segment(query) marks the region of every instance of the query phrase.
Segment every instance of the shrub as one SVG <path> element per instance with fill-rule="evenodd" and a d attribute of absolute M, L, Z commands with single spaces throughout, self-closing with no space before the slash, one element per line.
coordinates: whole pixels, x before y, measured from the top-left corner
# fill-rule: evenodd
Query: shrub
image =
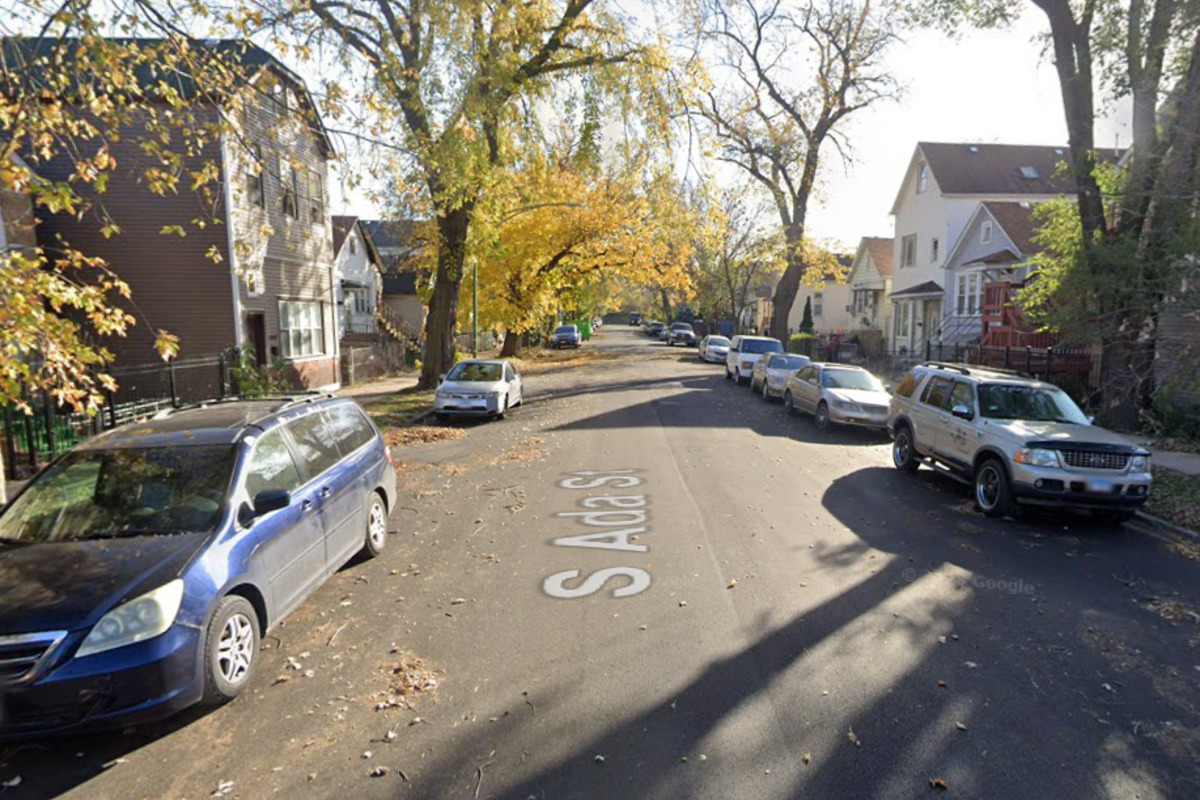
<path fill-rule="evenodd" d="M 811 333 L 797 333 L 790 336 L 787 343 L 787 350 L 792 353 L 803 355 L 813 358 L 815 354 L 818 335 Z"/>

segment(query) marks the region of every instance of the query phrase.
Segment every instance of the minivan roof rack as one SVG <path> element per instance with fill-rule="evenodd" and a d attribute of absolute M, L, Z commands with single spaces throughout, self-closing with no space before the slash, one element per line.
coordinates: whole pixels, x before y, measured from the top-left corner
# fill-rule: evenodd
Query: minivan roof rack
<path fill-rule="evenodd" d="M 300 403 L 310 403 L 319 400 L 337 397 L 333 392 L 306 392 L 292 395 L 278 395 L 251 397 L 229 396 L 196 402 L 172 408 L 164 409 L 152 415 L 151 419 L 162 419 L 179 412 L 229 403 L 244 402 L 274 402 L 279 404 L 271 410 L 275 412 Z"/>

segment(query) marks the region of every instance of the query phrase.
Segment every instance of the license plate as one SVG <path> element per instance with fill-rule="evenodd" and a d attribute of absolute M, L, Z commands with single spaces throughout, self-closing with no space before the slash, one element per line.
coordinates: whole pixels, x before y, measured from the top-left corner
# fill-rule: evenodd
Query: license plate
<path fill-rule="evenodd" d="M 1115 482 L 1109 479 L 1103 478 L 1093 478 L 1086 481 L 1087 490 L 1092 493 L 1113 493 Z"/>

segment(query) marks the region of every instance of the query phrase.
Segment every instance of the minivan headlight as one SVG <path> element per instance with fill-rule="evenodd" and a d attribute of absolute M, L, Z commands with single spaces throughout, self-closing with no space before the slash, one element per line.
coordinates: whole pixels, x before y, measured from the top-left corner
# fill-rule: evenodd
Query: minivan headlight
<path fill-rule="evenodd" d="M 1061 465 L 1057 451 L 1053 450 L 1037 448 L 1020 448 L 1013 459 L 1018 463 L 1042 467 L 1060 467 Z"/>
<path fill-rule="evenodd" d="M 174 622 L 181 604 L 184 586 L 182 579 L 176 579 L 158 588 L 133 599 L 108 612 L 98 621 L 75 654 L 76 658 L 99 653 L 156 637 L 167 631 Z"/>
<path fill-rule="evenodd" d="M 1150 472 L 1150 460 L 1148 456 L 1137 455 L 1131 458 L 1129 468 L 1130 472 L 1141 474 Z"/>

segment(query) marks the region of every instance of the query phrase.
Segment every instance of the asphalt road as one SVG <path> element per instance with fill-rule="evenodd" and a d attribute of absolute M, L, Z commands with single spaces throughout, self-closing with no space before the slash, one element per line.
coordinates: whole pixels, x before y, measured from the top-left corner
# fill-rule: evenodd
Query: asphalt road
<path fill-rule="evenodd" d="M 754 798 L 1195 798 L 1200 792 L 1200 549 L 1135 527 L 1104 528 L 1081 516 L 1028 515 L 1019 520 L 989 521 L 972 510 L 966 489 L 927 470 L 908 477 L 890 468 L 886 438 L 852 431 L 823 432 L 723 380 L 720 366 L 699 364 L 693 350 L 667 348 L 623 327 L 607 327 L 586 347 L 611 350 L 608 360 L 526 379 L 527 402 L 505 421 L 467 426 L 465 437 L 405 448 L 402 496 L 385 554 L 371 563 L 348 565 L 269 638 L 252 691 L 222 709 L 190 713 L 154 729 L 9 747 L 0 756 L 4 798 L 266 798 Z M 393 684 L 405 675 L 433 685 L 400 695 Z"/>

